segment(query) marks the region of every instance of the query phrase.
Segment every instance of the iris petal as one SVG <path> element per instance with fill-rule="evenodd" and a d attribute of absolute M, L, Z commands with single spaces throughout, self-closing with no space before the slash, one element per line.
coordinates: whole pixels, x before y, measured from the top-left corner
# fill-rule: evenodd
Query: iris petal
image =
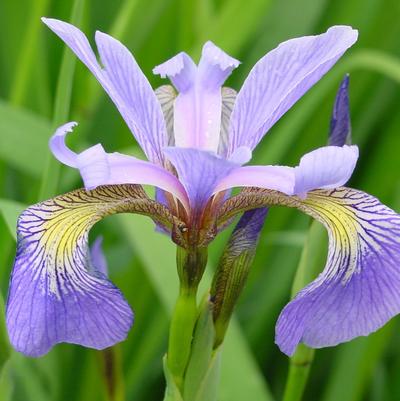
<path fill-rule="evenodd" d="M 293 194 L 295 179 L 294 169 L 290 167 L 280 166 L 245 166 L 243 167 L 238 167 L 220 181 L 215 191 L 216 192 L 235 187 L 254 187 L 270 189 L 279 191 L 289 195 Z"/>
<path fill-rule="evenodd" d="M 207 42 L 203 47 L 201 59 L 197 67 L 186 53 L 180 53 L 164 63 L 154 68 L 153 72 L 164 77 L 168 76 L 179 92 L 174 104 L 174 123 L 175 145 L 179 147 L 194 148 L 202 150 L 218 152 L 220 140 L 222 104 L 221 87 L 234 68 L 238 66 L 239 62 L 228 55 L 211 42 Z"/>
<path fill-rule="evenodd" d="M 344 185 L 350 178 L 354 170 L 359 155 L 357 146 L 351 146 L 345 145 L 341 147 L 333 146 L 322 147 L 306 154 L 301 159 L 299 165 L 294 170 L 296 178 L 294 193 L 299 196 L 305 197 L 308 192 L 315 189 L 326 189 L 335 188 Z"/>
<path fill-rule="evenodd" d="M 162 167 L 153 163 L 115 152 L 113 153 L 106 153 L 101 144 L 95 145 L 78 154 L 71 151 L 65 144 L 65 137 L 72 129 L 74 123 L 67 123 L 57 129 L 50 141 L 50 147 L 55 157 L 62 162 L 67 162 L 69 166 L 79 169 L 86 189 L 93 189 L 101 185 L 126 184 L 138 184 L 155 186 L 171 193 L 179 199 L 186 208 L 188 208 L 188 200 L 186 192 L 182 185 L 174 175 Z"/>
<path fill-rule="evenodd" d="M 82 62 L 87 66 L 103 87 L 113 101 L 148 158 L 152 161 L 161 164 L 163 163 L 163 155 L 161 149 L 166 146 L 168 141 L 166 129 L 160 105 L 147 79 L 143 74 L 129 50 L 118 41 L 110 36 L 100 32 L 96 32 L 96 41 L 104 68 L 101 67 L 85 35 L 77 28 L 70 24 L 55 19 L 43 18 L 43 22 L 66 43 Z"/>
<path fill-rule="evenodd" d="M 327 229 L 329 237 L 329 248 L 326 266 L 318 278 L 302 290 L 285 308 L 279 317 L 276 329 L 276 342 L 282 351 L 289 355 L 293 354 L 298 343 L 302 342 L 314 348 L 332 346 L 359 336 L 365 336 L 379 328 L 400 311 L 400 215 L 384 205 L 372 196 L 357 190 L 342 187 L 331 190 L 316 190 L 309 193 L 306 199 L 284 195 L 278 192 L 250 188 L 227 200 L 220 210 L 218 222 L 220 227 L 239 212 L 261 207 L 280 205 L 299 209 L 322 223 Z"/>
<path fill-rule="evenodd" d="M 39 356 L 45 354 L 54 345 L 61 342 L 75 343 L 98 349 L 105 348 L 125 339 L 133 320 L 132 311 L 120 291 L 93 264 L 88 246 L 88 233 L 91 227 L 102 218 L 115 213 L 132 212 L 158 217 L 166 223 L 171 219 L 169 212 L 147 198 L 142 188 L 137 185 L 101 187 L 93 191 L 77 190 L 30 207 L 22 213 L 18 221 L 18 242 L 17 253 L 11 279 L 7 305 L 7 324 L 10 341 L 17 350 L 31 356 Z"/>
<path fill-rule="evenodd" d="M 201 81 L 202 85 L 205 89 L 220 89 L 222 85 L 231 73 L 233 69 L 237 68 L 239 66 L 240 62 L 230 56 L 210 41 L 209 41 L 204 44 L 202 51 L 202 55 L 198 67 L 199 80 Z"/>
<path fill-rule="evenodd" d="M 227 175 L 234 169 L 238 167 L 238 164 L 220 157 L 213 153 L 196 149 L 171 147 L 165 149 L 166 155 L 176 169 L 180 180 L 185 188 L 189 198 L 191 208 L 199 210 L 205 205 L 212 195 L 219 181 Z"/>
<path fill-rule="evenodd" d="M 378 329 L 400 311 L 400 216 L 373 197 L 360 191 L 342 188 L 332 191 L 315 191 L 304 203 L 303 208 L 313 214 L 327 227 L 330 239 L 329 253 L 326 267 L 320 276 L 300 292 L 284 309 L 279 318 L 276 329 L 276 342 L 283 352 L 291 356 L 300 340 L 311 347 L 317 348 L 335 345 L 352 339 L 358 336 L 365 336 Z"/>
<path fill-rule="evenodd" d="M 177 90 L 182 93 L 187 91 L 193 84 L 195 79 L 197 67 L 189 55 L 186 52 L 182 52 L 163 63 L 157 66 L 153 69 L 153 73 L 162 77 L 160 78 L 169 78 Z"/>
<path fill-rule="evenodd" d="M 357 40 L 357 31 L 347 26 L 336 26 L 329 29 L 326 33 L 316 36 L 310 36 L 293 39 L 282 43 L 257 62 L 249 74 L 237 97 L 231 118 L 230 133 L 230 154 L 238 146 L 249 146 L 252 150 L 257 145 L 264 135 L 301 96 L 306 92 L 329 70 L 343 54 Z"/>

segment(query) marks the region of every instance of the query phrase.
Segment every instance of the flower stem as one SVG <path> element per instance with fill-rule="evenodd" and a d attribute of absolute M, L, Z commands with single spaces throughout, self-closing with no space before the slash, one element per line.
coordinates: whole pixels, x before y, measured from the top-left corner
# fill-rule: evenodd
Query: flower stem
<path fill-rule="evenodd" d="M 125 389 L 123 377 L 122 373 L 121 360 L 121 352 L 118 346 L 114 346 L 101 351 L 101 358 L 104 381 L 107 393 L 107 399 L 110 401 L 125 401 Z"/>
<path fill-rule="evenodd" d="M 196 300 L 198 285 L 204 272 L 207 261 L 207 248 L 184 249 L 179 247 L 177 249 L 177 265 L 180 282 L 180 289 L 178 298 L 173 313 L 170 327 L 167 360 L 167 364 L 173 378 L 178 389 L 182 391 L 185 372 L 190 356 L 194 329 L 198 315 Z"/>
<path fill-rule="evenodd" d="M 292 298 L 306 285 L 313 280 L 318 270 L 323 266 L 323 261 L 326 255 L 320 250 L 327 249 L 324 245 L 324 240 L 326 243 L 326 234 L 323 227 L 318 222 L 313 222 L 310 227 L 293 284 L 292 289 Z M 303 344 L 299 344 L 298 348 L 294 354 L 290 359 L 290 365 L 283 398 L 283 401 L 301 401 L 309 375 L 315 351 Z"/>
<path fill-rule="evenodd" d="M 309 373 L 313 359 L 314 355 L 314 350 L 308 347 L 300 343 L 294 355 L 291 357 L 288 377 L 285 388 L 285 392 L 284 394 L 283 401 L 300 401 L 304 392 L 305 387 L 308 379 Z"/>
<path fill-rule="evenodd" d="M 171 372 L 178 389 L 182 389 L 185 370 L 190 356 L 193 333 L 197 317 L 196 295 L 196 291 L 188 291 L 181 288 L 180 292 L 174 311 L 170 327 L 168 351 L 168 366 Z"/>

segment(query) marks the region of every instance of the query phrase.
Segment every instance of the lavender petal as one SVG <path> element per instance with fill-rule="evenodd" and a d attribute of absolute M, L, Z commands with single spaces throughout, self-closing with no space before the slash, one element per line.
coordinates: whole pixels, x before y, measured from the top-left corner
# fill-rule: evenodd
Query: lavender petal
<path fill-rule="evenodd" d="M 183 205 L 188 208 L 188 204 L 187 195 L 182 185 L 174 175 L 161 166 L 129 156 L 118 153 L 106 153 L 101 144 L 95 145 L 85 150 L 79 154 L 73 152 L 65 145 L 65 137 L 72 129 L 74 123 L 67 123 L 56 130 L 56 132 L 50 141 L 50 147 L 55 157 L 60 161 L 67 164 L 72 167 L 79 169 L 81 175 L 86 189 L 93 189 L 102 185 L 129 184 L 134 184 L 153 185 L 171 193 L 179 199 L 180 199 Z"/>
<path fill-rule="evenodd" d="M 220 157 L 210 152 L 194 149 L 186 148 L 170 147 L 165 149 L 166 156 L 176 168 L 180 182 L 183 184 L 188 195 L 191 208 L 197 210 L 201 210 L 213 194 L 219 181 L 220 181 L 238 166 L 238 164 Z"/>
<path fill-rule="evenodd" d="M 343 147 L 331 146 L 322 147 L 306 154 L 301 159 L 299 165 L 294 169 L 295 175 L 295 183 L 294 194 L 304 198 L 308 192 L 315 189 L 324 189 L 335 188 L 344 185 L 350 178 L 355 168 L 358 157 L 358 150 L 357 146 L 350 146 L 344 145 Z"/>
<path fill-rule="evenodd" d="M 261 59 L 252 69 L 237 97 L 231 118 L 230 133 L 230 154 L 239 146 L 247 146 L 253 149 L 257 145 L 264 135 L 282 116 L 289 109 L 331 68 L 342 55 L 357 39 L 357 31 L 347 26 L 334 26 L 322 35 L 297 38 L 284 42 Z"/>
<path fill-rule="evenodd" d="M 85 35 L 77 28 L 70 24 L 55 19 L 43 18 L 43 22 L 64 41 L 93 74 L 113 101 L 144 152 L 151 161 L 159 164 L 163 164 L 163 155 L 161 150 L 168 142 L 167 133 L 161 108 L 153 91 L 147 79 L 143 74 L 129 50 L 118 41 L 110 36 L 100 32 L 96 32 L 96 41 L 103 69 L 100 65 Z"/>
<path fill-rule="evenodd" d="M 193 148 L 210 151 L 217 152 L 219 147 L 221 126 L 221 111 L 222 105 L 221 86 L 234 68 L 240 63 L 225 53 L 211 42 L 207 42 L 203 47 L 202 56 L 197 67 L 186 53 L 180 53 L 164 63 L 154 68 L 153 72 L 164 77 L 168 76 L 179 92 L 174 104 L 174 124 L 175 146 L 180 147 Z"/>

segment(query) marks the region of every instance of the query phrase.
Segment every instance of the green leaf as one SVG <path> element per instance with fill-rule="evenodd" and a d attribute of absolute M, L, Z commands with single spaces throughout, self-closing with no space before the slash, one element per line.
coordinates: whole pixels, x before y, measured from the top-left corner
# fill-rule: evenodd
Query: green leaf
<path fill-rule="evenodd" d="M 39 177 L 44 168 L 44 159 L 43 155 L 48 152 L 48 138 L 51 132 L 51 126 L 49 121 L 27 110 L 12 106 L 0 100 L 0 158 L 10 165 L 31 176 Z"/>
<path fill-rule="evenodd" d="M 166 380 L 166 388 L 164 397 L 164 401 L 183 401 L 183 398 L 182 398 L 179 390 L 176 385 L 173 377 L 169 370 L 166 356 L 164 356 L 163 361 L 163 365 L 164 373 Z"/>
<path fill-rule="evenodd" d="M 21 203 L 12 200 L 4 199 L 0 199 L 0 212 L 4 219 L 6 223 L 12 237 L 16 240 L 16 226 L 18 217 L 23 210 L 27 207 Z"/>
<path fill-rule="evenodd" d="M 183 392 L 185 401 L 216 401 L 216 393 L 211 392 L 211 387 L 208 391 L 207 399 L 204 393 L 204 389 L 209 387 L 208 380 L 213 376 L 209 374 L 209 369 L 215 364 L 211 364 L 215 334 L 211 306 L 206 300 L 202 308 L 200 315 L 196 324 L 192 345 L 192 350 L 184 380 L 184 388 Z"/>
<path fill-rule="evenodd" d="M 11 354 L 11 347 L 9 342 L 6 328 L 5 315 L 5 309 L 4 300 L 0 294 L 0 374 L 5 364 L 8 360 Z"/>
<path fill-rule="evenodd" d="M 215 401 L 218 399 L 217 396 L 219 392 L 220 382 L 220 375 L 221 359 L 222 349 L 217 349 L 219 350 L 215 351 L 209 364 L 207 370 L 206 374 L 203 380 L 194 400 L 197 401 Z"/>

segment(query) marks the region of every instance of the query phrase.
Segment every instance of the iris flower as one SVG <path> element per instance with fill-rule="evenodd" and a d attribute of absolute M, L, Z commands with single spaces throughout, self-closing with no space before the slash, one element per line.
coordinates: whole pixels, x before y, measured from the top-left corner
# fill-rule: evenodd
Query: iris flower
<path fill-rule="evenodd" d="M 88 245 L 88 232 L 95 223 L 105 216 L 116 213 L 129 212 L 147 215 L 180 246 L 187 249 L 205 247 L 239 213 L 257 208 L 278 205 L 297 208 L 323 223 L 328 230 L 330 243 L 327 264 L 320 276 L 302 291 L 286 306 L 278 321 L 276 342 L 284 353 L 292 354 L 300 341 L 314 347 L 330 346 L 374 331 L 399 311 L 399 256 L 400 220 L 397 214 L 366 193 L 343 186 L 349 179 L 356 165 L 358 150 L 356 146 L 325 146 L 304 155 L 296 167 L 247 165 L 254 149 L 266 133 L 295 102 L 326 73 L 357 39 L 357 32 L 348 26 L 334 26 L 321 35 L 297 38 L 282 43 L 256 63 L 238 93 L 222 85 L 239 63 L 211 42 L 205 43 L 198 66 L 183 52 L 153 69 L 154 73 L 170 79 L 173 86 L 163 86 L 154 91 L 129 51 L 120 42 L 106 34 L 97 32 L 95 37 L 99 56 L 98 60 L 85 35 L 73 25 L 53 19 L 43 19 L 44 23 L 63 40 L 94 75 L 115 104 L 148 160 L 142 160 L 118 153 L 107 153 L 100 143 L 77 154 L 66 146 L 65 137 L 77 123 L 71 122 L 59 127 L 50 141 L 50 149 L 60 162 L 79 170 L 86 187 L 37 204 L 26 209 L 19 218 L 17 252 L 11 279 L 7 307 L 7 323 L 10 340 L 17 350 L 31 356 L 44 355 L 55 343 L 66 342 L 102 349 L 125 339 L 133 321 L 133 314 L 124 297 L 92 259 Z M 141 184 L 156 186 L 156 200 L 150 199 L 142 189 Z M 231 196 L 231 188 L 243 188 L 239 194 Z"/>

